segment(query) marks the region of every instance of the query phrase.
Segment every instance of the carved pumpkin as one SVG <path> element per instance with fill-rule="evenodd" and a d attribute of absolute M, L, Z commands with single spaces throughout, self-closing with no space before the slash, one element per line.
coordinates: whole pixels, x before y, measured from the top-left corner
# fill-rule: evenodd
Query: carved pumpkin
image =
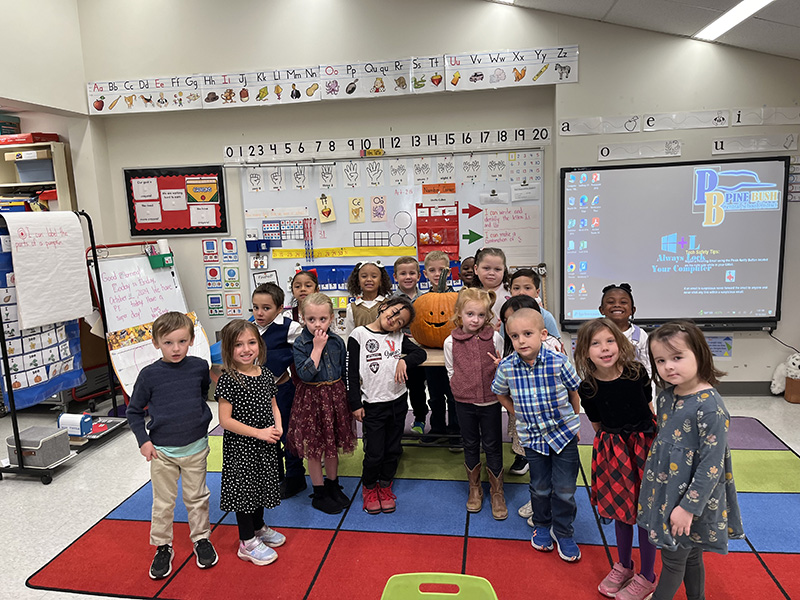
<path fill-rule="evenodd" d="M 458 294 L 454 292 L 446 292 L 447 269 L 441 275 L 437 287 L 417 298 L 414 303 L 416 314 L 414 321 L 410 325 L 411 334 L 416 341 L 425 346 L 433 348 L 442 348 L 444 341 L 455 327 L 452 319 Z"/>

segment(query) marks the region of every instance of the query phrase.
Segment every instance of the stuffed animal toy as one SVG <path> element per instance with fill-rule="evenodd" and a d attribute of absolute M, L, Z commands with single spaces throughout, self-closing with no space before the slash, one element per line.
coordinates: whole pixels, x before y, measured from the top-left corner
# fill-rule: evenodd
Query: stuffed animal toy
<path fill-rule="evenodd" d="M 770 387 L 772 394 L 779 395 L 785 391 L 786 385 L 786 378 L 800 379 L 800 353 L 796 353 L 789 356 L 784 363 L 778 365 L 774 373 Z"/>

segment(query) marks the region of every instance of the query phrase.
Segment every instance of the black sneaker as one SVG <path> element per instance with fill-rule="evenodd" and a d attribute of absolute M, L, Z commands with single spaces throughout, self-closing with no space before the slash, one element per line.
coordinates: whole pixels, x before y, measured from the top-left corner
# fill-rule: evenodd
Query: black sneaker
<path fill-rule="evenodd" d="M 292 497 L 304 490 L 307 489 L 307 483 L 304 475 L 287 477 L 280 482 L 280 487 L 281 499 L 287 499 Z"/>
<path fill-rule="evenodd" d="M 445 437 L 446 434 L 438 433 L 434 432 L 430 432 L 429 434 L 422 436 L 419 440 L 419 444 L 425 446 L 436 446 L 446 444 L 449 442 L 449 438 Z"/>
<path fill-rule="evenodd" d="M 152 562 L 149 573 L 150 578 L 156 580 L 165 578 L 170 575 L 172 568 L 172 562 L 174 553 L 172 548 L 169 544 L 158 546 L 156 554 Z"/>
<path fill-rule="evenodd" d="M 515 475 L 523 475 L 529 471 L 529 465 L 525 457 L 521 455 L 516 455 L 513 463 L 509 470 L 509 473 Z"/>
<path fill-rule="evenodd" d="M 218 561 L 218 556 L 211 542 L 206 537 L 195 542 L 193 551 L 196 556 L 196 561 L 199 568 L 206 569 L 215 565 Z"/>

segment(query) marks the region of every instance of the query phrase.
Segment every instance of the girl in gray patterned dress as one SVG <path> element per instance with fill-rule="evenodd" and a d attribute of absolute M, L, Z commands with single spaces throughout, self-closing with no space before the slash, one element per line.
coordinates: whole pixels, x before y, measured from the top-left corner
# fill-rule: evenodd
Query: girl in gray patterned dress
<path fill-rule="evenodd" d="M 673 598 L 683 580 L 688 600 L 705 599 L 703 551 L 727 554 L 729 539 L 744 537 L 734 481 L 727 438 L 730 417 L 722 399 L 713 386 L 724 373 L 715 368 L 711 352 L 701 331 L 692 322 L 676 321 L 659 327 L 648 340 L 654 377 L 664 390 L 658 397 L 657 415 L 659 430 L 645 465 L 644 479 L 639 497 L 638 524 L 649 532 L 649 540 L 661 550 L 663 570 L 652 600 L 665 600 Z"/>

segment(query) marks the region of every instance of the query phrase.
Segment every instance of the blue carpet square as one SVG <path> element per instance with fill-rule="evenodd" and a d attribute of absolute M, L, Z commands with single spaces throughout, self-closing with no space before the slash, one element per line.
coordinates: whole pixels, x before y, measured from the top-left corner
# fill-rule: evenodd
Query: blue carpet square
<path fill-rule="evenodd" d="M 341 527 L 344 530 L 420 534 L 450 535 L 463 536 L 465 531 L 467 486 L 466 482 L 400 479 L 394 481 L 393 488 L 397 498 L 397 512 L 387 514 L 369 515 L 363 511 L 360 492 L 350 509 Z"/>
<path fill-rule="evenodd" d="M 152 514 L 152 486 L 149 482 L 138 490 L 129 498 L 108 515 L 109 519 L 150 521 Z M 209 504 L 210 521 L 212 525 L 217 523 L 225 514 L 219 507 L 221 474 L 208 472 L 206 482 L 211 494 Z M 174 522 L 188 522 L 188 515 L 182 500 L 182 491 L 181 482 L 179 479 L 178 493 L 174 515 Z"/>
<path fill-rule="evenodd" d="M 797 517 L 800 513 L 800 494 L 766 493 L 739 493 L 738 498 L 742 515 L 744 530 L 748 538 L 758 552 L 800 553 L 800 521 Z"/>
<path fill-rule="evenodd" d="M 276 508 L 265 510 L 264 517 L 266 524 L 273 528 L 290 527 L 312 529 L 336 529 L 341 522 L 345 513 L 330 515 L 315 509 L 311 506 L 311 499 L 309 495 L 314 491 L 309 477 L 306 477 L 308 488 L 289 499 L 281 500 L 281 504 Z M 352 477 L 339 477 L 344 493 L 351 498 L 360 480 L 361 479 Z M 236 518 L 234 513 L 228 513 L 222 522 L 225 524 L 236 525 Z M 356 509 L 361 510 L 360 494 L 353 503 L 351 510 Z"/>

